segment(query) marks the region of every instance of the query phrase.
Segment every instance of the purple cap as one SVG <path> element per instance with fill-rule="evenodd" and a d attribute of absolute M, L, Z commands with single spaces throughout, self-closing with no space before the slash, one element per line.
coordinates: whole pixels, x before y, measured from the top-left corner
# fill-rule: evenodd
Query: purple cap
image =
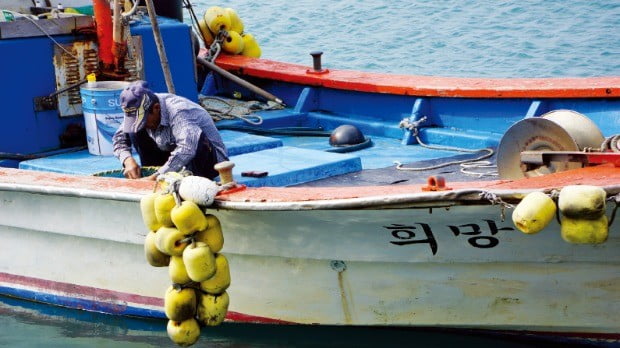
<path fill-rule="evenodd" d="M 143 129 L 146 123 L 146 115 L 150 110 L 151 106 L 159 100 L 152 91 L 148 88 L 148 83 L 145 81 L 139 80 L 131 83 L 121 92 L 120 97 L 121 106 L 125 114 L 123 132 L 128 133 L 135 133 Z"/>

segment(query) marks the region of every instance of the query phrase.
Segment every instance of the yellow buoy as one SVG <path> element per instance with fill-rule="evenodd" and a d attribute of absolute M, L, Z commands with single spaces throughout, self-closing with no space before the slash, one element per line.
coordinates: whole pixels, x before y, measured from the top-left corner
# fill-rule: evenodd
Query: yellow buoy
<path fill-rule="evenodd" d="M 197 305 L 197 300 L 195 290 L 191 288 L 176 289 L 172 286 L 170 286 L 165 293 L 164 302 L 164 308 L 166 316 L 168 319 L 176 321 L 184 321 L 195 316 Z"/>
<path fill-rule="evenodd" d="M 247 33 L 242 35 L 242 37 L 244 44 L 243 50 L 241 51 L 241 55 L 254 58 L 260 58 L 262 52 L 260 47 L 258 43 L 252 34 Z"/>
<path fill-rule="evenodd" d="M 173 227 L 174 225 L 171 219 L 170 214 L 171 210 L 175 207 L 176 203 L 174 198 L 172 194 L 168 193 L 166 194 L 161 194 L 156 196 L 154 200 L 154 209 L 157 219 L 161 225 L 168 227 Z"/>
<path fill-rule="evenodd" d="M 200 328 L 198 323 L 196 319 L 193 318 L 182 321 L 169 320 L 167 326 L 167 333 L 170 339 L 175 343 L 180 346 L 191 346 L 199 339 L 200 335 Z"/>
<path fill-rule="evenodd" d="M 570 243 L 579 244 L 599 244 L 605 242 L 608 236 L 608 218 L 604 215 L 596 219 L 570 218 L 572 217 L 562 216 L 561 225 L 561 235 L 564 240 Z"/>
<path fill-rule="evenodd" d="M 157 231 L 161 225 L 155 213 L 155 201 L 156 197 L 160 196 L 160 193 L 151 193 L 142 197 L 140 201 L 140 208 L 143 221 L 146 227 L 151 231 Z"/>
<path fill-rule="evenodd" d="M 214 41 L 214 36 L 211 32 L 203 17 L 198 21 L 198 25 L 203 38 L 204 42 L 206 46 L 210 46 Z"/>
<path fill-rule="evenodd" d="M 224 292 L 220 295 L 201 294 L 199 297 L 196 316 L 199 321 L 206 326 L 216 326 L 221 324 L 225 319 L 228 309 L 230 301 L 227 292 Z"/>
<path fill-rule="evenodd" d="M 176 284 L 186 284 L 192 281 L 191 280 L 187 272 L 182 256 L 171 256 L 168 270 L 171 281 Z"/>
<path fill-rule="evenodd" d="M 186 247 L 183 253 L 183 263 L 185 264 L 185 268 L 190 279 L 196 282 L 201 282 L 207 280 L 215 274 L 216 268 L 214 255 L 206 243 L 200 242 L 196 242 Z"/>
<path fill-rule="evenodd" d="M 235 10 L 231 8 L 226 8 L 224 9 L 229 16 L 230 20 L 230 29 L 228 30 L 234 31 L 241 34 L 244 30 L 244 26 L 243 22 L 240 18 Z"/>
<path fill-rule="evenodd" d="M 229 286 L 231 281 L 229 266 L 228 262 L 226 258 L 223 254 L 217 254 L 215 258 L 216 267 L 216 271 L 214 275 L 210 278 L 200 283 L 200 287 L 204 292 L 215 295 L 220 294 L 226 290 Z"/>
<path fill-rule="evenodd" d="M 556 206 L 553 200 L 548 196 L 542 192 L 531 192 L 523 198 L 521 202 L 516 207 L 512 215 L 513 222 L 517 229 L 527 234 L 532 234 L 537 233 L 546 227 L 553 219 L 556 213 Z"/>
<path fill-rule="evenodd" d="M 224 238 L 221 226 L 219 219 L 216 216 L 209 214 L 206 215 L 207 223 L 207 227 L 202 230 L 197 232 L 194 237 L 196 241 L 203 242 L 207 244 L 213 253 L 218 253 L 222 249 L 224 242 Z"/>
<path fill-rule="evenodd" d="M 244 47 L 244 42 L 241 36 L 238 32 L 234 31 L 228 31 L 228 37 L 225 38 L 222 44 L 223 50 L 227 52 L 232 54 L 236 54 L 241 53 Z"/>
<path fill-rule="evenodd" d="M 601 187 L 588 185 L 570 185 L 561 189 L 558 201 L 558 206 L 563 216 L 574 218 L 597 219 L 604 215 L 606 207 L 605 208 L 606 192 Z"/>
<path fill-rule="evenodd" d="M 165 254 L 159 250 L 156 246 L 156 237 L 157 239 L 156 232 L 150 231 L 145 238 L 144 247 L 145 257 L 150 265 L 156 267 L 163 267 L 168 266 L 170 260 L 170 256 Z"/>
<path fill-rule="evenodd" d="M 181 205 L 173 207 L 171 211 L 171 219 L 175 226 L 182 234 L 187 235 L 205 229 L 207 225 L 206 217 L 197 204 L 190 201 L 183 201 Z"/>
<path fill-rule="evenodd" d="M 172 227 L 161 227 L 156 233 L 156 237 L 155 242 L 157 249 L 166 254 L 172 256 L 181 256 L 185 248 L 189 243 L 189 241 L 182 241 L 187 237 L 176 228 Z"/>
<path fill-rule="evenodd" d="M 211 32 L 217 35 L 220 30 L 230 30 L 231 26 L 231 21 L 230 17 L 228 13 L 224 8 L 217 6 L 212 6 L 205 11 L 204 17 L 205 21 Z"/>

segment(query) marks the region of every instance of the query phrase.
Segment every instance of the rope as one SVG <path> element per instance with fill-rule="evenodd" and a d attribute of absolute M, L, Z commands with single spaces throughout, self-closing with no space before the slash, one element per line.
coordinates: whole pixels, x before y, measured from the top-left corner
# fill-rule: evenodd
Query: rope
<path fill-rule="evenodd" d="M 257 101 L 243 102 L 244 103 L 239 102 L 238 104 L 247 104 L 245 105 L 233 105 L 233 103 L 220 97 L 208 96 L 201 96 L 199 99 L 200 103 L 216 122 L 225 119 L 239 119 L 251 125 L 261 125 L 263 121 L 262 117 L 258 115 L 252 115 L 251 109 L 254 108 L 258 110 L 268 110 L 280 108 L 276 103 L 270 104 L 269 102 L 265 105 Z M 213 105 L 213 102 L 224 104 L 227 108 L 223 110 Z"/>
<path fill-rule="evenodd" d="M 66 49 L 58 42 L 37 23 L 38 17 L 31 15 L 27 15 L 12 11 L 7 10 L 3 10 L 11 13 L 15 16 L 18 17 L 22 17 L 30 21 L 31 22 L 57 46 L 67 54 L 76 60 L 78 60 L 78 58 L 69 51 Z M 58 11 L 56 10 L 52 10 L 52 14 L 54 11 Z M 37 20 L 33 19 L 33 17 L 37 19 Z"/>
<path fill-rule="evenodd" d="M 452 161 L 446 162 L 432 166 L 424 167 L 405 167 L 400 161 L 395 161 L 392 163 L 396 164 L 396 169 L 404 171 L 420 171 L 436 169 L 456 164 L 460 164 L 479 161 L 490 157 L 494 155 L 494 150 L 490 148 L 486 148 L 473 151 L 473 153 L 483 151 L 487 151 L 487 154 L 482 155 L 476 158 L 456 161 Z M 485 175 L 497 175 L 494 173 L 489 172 L 489 174 L 482 173 Z M 474 174 L 478 175 L 481 173 L 476 173 Z M 432 149 L 434 147 L 428 147 Z M 425 146 L 421 144 L 424 148 Z M 470 152 L 469 150 L 465 152 Z"/>
<path fill-rule="evenodd" d="M 400 128 L 411 130 L 420 146 L 430 149 L 437 150 L 471 153 L 475 153 L 483 151 L 487 152 L 487 153 L 475 158 L 455 161 L 451 161 L 427 167 L 404 167 L 402 163 L 398 161 L 394 161 L 397 170 L 408 171 L 420 171 L 436 169 L 456 164 L 463 164 L 481 161 L 479 165 L 474 165 L 474 167 L 482 165 L 487 165 L 491 163 L 483 160 L 494 155 L 494 150 L 490 148 L 474 149 L 470 149 L 455 147 L 425 144 L 419 137 L 419 126 L 428 119 L 425 115 L 418 120 L 412 122 L 406 119 L 402 120 L 399 125 Z M 460 168 L 462 173 L 483 176 L 499 175 L 495 172 L 488 172 L 480 173 L 467 171 L 467 168 L 471 168 L 472 166 Z"/>
<path fill-rule="evenodd" d="M 486 161 L 479 161 L 464 163 L 460 163 L 460 171 L 465 174 L 470 175 L 475 175 L 479 177 L 490 176 L 497 176 L 499 175 L 496 169 L 494 171 L 480 172 L 469 171 L 468 169 L 472 168 L 474 169 L 479 168 L 497 168 L 497 166 L 490 161 Z"/>
<path fill-rule="evenodd" d="M 258 127 L 243 126 L 231 125 L 221 125 L 217 126 L 218 130 L 232 130 L 245 132 L 253 134 L 266 135 L 277 135 L 300 136 L 306 136 L 329 137 L 332 133 L 319 129 L 303 127 L 292 127 L 274 128 L 266 129 Z"/>
<path fill-rule="evenodd" d="M 494 193 L 487 191 L 483 191 L 479 193 L 479 197 L 482 199 L 487 200 L 493 205 L 500 205 L 500 214 L 502 223 L 505 219 L 505 209 L 510 209 L 514 208 L 514 205 L 505 202 L 498 196 Z"/>

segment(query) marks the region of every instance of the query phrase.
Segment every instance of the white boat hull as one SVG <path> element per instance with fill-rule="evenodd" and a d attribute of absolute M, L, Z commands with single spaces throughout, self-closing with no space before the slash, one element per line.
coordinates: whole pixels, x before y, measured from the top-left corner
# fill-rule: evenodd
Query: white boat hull
<path fill-rule="evenodd" d="M 608 242 L 596 246 L 568 244 L 561 239 L 557 222 L 538 235 L 525 235 L 515 230 L 509 220 L 501 222 L 500 207 L 480 204 L 442 208 L 283 210 L 208 210 L 220 219 L 225 235 L 224 253 L 230 262 L 232 284 L 228 290 L 231 300 L 229 320 L 239 321 L 347 325 L 423 326 L 578 333 L 619 334 L 620 329 L 616 314 L 620 311 L 620 241 L 617 221 L 611 228 Z M 163 294 L 170 283 L 166 268 L 150 267 L 144 257 L 142 244 L 146 230 L 140 218 L 138 195 L 96 195 L 76 189 L 60 192 L 14 189 L 0 189 L 0 237 L 4 247 L 0 257 L 0 293 L 50 303 L 111 313 L 163 317 Z"/>

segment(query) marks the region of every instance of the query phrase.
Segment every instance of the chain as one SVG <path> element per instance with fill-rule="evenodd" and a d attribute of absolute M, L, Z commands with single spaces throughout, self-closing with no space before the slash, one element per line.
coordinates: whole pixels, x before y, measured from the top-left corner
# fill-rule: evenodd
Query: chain
<path fill-rule="evenodd" d="M 216 60 L 220 53 L 222 44 L 228 35 L 228 33 L 224 30 L 220 30 L 214 39 L 214 41 L 210 46 L 206 56 L 205 55 L 205 60 L 212 63 Z"/>
<path fill-rule="evenodd" d="M 505 221 L 505 210 L 514 208 L 514 205 L 508 203 L 503 201 L 501 198 L 494 193 L 487 191 L 483 191 L 479 193 L 479 197 L 482 199 L 487 200 L 493 205 L 497 205 L 496 204 L 500 205 L 500 212 L 501 222 Z"/>

